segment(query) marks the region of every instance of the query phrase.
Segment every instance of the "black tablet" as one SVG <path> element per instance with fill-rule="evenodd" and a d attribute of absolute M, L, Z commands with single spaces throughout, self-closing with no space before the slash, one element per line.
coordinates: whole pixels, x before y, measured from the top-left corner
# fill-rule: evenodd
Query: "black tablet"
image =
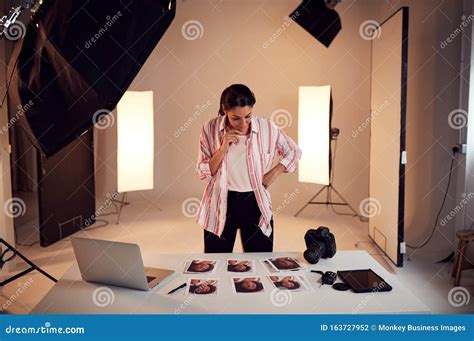
<path fill-rule="evenodd" d="M 340 278 L 351 288 L 353 292 L 359 293 L 376 292 L 382 292 L 391 291 L 392 287 L 383 279 L 373 271 L 370 269 L 363 269 L 361 270 L 351 270 L 339 271 L 337 272 Z"/>

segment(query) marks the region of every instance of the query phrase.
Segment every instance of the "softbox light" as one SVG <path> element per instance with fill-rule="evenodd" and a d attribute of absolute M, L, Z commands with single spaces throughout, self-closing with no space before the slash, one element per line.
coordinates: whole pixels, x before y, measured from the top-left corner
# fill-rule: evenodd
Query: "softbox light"
<path fill-rule="evenodd" d="M 330 181 L 330 156 L 331 92 L 331 88 L 328 84 L 327 86 L 299 86 L 298 122 L 298 143 L 301 149 L 304 151 L 299 162 L 298 173 L 298 180 L 301 182 L 329 185 Z"/>
<path fill-rule="evenodd" d="M 290 14 L 290 18 L 292 18 L 303 28 L 326 47 L 329 47 L 332 42 L 341 29 L 342 27 L 340 18 L 337 12 L 328 6 L 324 0 L 305 0 Z"/>
<path fill-rule="evenodd" d="M 120 100 L 117 107 L 117 191 L 120 193 L 138 190 L 144 190 L 153 189 L 154 144 L 153 103 L 153 91 L 127 91 Z"/>
<path fill-rule="evenodd" d="M 9 105 L 14 108 L 30 104 L 24 114 L 19 117 L 19 121 L 36 147 L 47 157 L 51 156 L 89 129 L 103 114 L 113 110 L 132 81 L 175 17 L 176 0 L 119 0 L 101 1 L 45 0 L 39 8 L 28 25 L 24 39 L 18 43 L 10 61 L 8 76 L 12 75 L 9 92 Z"/>

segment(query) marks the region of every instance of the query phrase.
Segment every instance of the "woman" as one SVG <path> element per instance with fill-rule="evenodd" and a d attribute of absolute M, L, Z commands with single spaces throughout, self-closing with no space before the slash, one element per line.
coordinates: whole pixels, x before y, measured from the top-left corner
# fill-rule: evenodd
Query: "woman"
<path fill-rule="evenodd" d="M 195 294 L 199 294 L 203 295 L 210 294 L 214 293 L 217 289 L 217 283 L 215 280 L 211 280 L 205 281 L 194 279 L 195 280 L 191 280 L 189 291 L 190 293 Z"/>
<path fill-rule="evenodd" d="M 270 194 L 267 189 L 282 173 L 295 172 L 297 162 L 302 154 L 296 143 L 274 124 L 270 119 L 254 116 L 252 110 L 256 100 L 254 94 L 248 87 L 242 84 L 234 84 L 225 89 L 221 96 L 218 117 L 212 119 L 205 124 L 201 132 L 197 166 L 199 178 L 208 182 L 205 188 L 196 220 L 204 229 L 204 248 L 206 253 L 228 253 L 233 251 L 237 229 L 241 228 L 241 236 L 244 252 L 273 252 L 273 229 L 272 208 Z M 281 156 L 280 162 L 273 166 L 275 156 Z"/>
<path fill-rule="evenodd" d="M 211 272 L 214 268 L 215 261 L 199 261 L 193 260 L 189 266 L 187 270 L 189 272 Z"/>
<path fill-rule="evenodd" d="M 247 272 L 252 270 L 252 269 L 248 261 L 241 261 L 241 262 L 234 260 L 229 260 L 228 262 L 228 266 L 227 270 L 230 272 Z"/>
<path fill-rule="evenodd" d="M 275 286 L 281 289 L 296 290 L 300 288 L 300 283 L 294 280 L 293 276 L 287 276 L 280 280 L 279 281 L 280 277 L 275 276 L 271 276 L 270 278 Z"/>
<path fill-rule="evenodd" d="M 271 261 L 275 267 L 279 270 L 296 270 L 300 269 L 300 265 L 295 261 L 292 259 L 285 257 L 281 257 L 279 258 L 275 258 L 271 260 Z"/>
<path fill-rule="evenodd" d="M 242 279 L 234 279 L 234 283 L 236 291 L 236 292 L 241 293 L 249 293 L 258 292 L 264 290 L 263 285 L 260 281 L 259 278 L 246 278 Z"/>

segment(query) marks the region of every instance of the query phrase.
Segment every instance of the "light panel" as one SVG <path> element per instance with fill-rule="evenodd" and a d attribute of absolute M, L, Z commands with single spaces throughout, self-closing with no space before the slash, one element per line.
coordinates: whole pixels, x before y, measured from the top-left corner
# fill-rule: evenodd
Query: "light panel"
<path fill-rule="evenodd" d="M 118 178 L 117 190 L 122 193 L 132 191 L 153 189 L 154 144 L 153 103 L 153 91 L 126 91 L 117 106 L 117 136 L 118 140 L 117 165 Z"/>
<path fill-rule="evenodd" d="M 324 86 L 299 86 L 298 125 L 298 144 L 302 151 L 302 157 L 299 162 L 298 173 L 298 178 L 300 182 L 312 183 L 325 185 L 329 185 L 330 121 L 330 105 L 331 87 L 328 85 Z"/>

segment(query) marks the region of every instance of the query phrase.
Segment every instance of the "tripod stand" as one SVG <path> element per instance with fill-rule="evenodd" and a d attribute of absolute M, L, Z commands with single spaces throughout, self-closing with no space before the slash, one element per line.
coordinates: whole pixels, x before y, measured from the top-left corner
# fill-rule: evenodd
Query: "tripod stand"
<path fill-rule="evenodd" d="M 0 244 L 2 244 L 8 249 L 1 253 L 2 258 L 0 260 L 1 263 L 4 264 L 4 262 L 11 260 L 16 256 L 18 256 L 30 266 L 28 269 L 23 270 L 23 271 L 8 278 L 4 281 L 0 281 L 0 288 L 7 284 L 27 274 L 32 271 L 36 270 L 54 282 L 57 282 L 57 280 L 32 262 L 4 240 L 4 239 L 0 238 Z M 14 254 L 9 258 L 3 261 L 3 256 L 9 251 Z"/>
<path fill-rule="evenodd" d="M 330 156 L 329 184 L 324 186 L 302 207 L 295 215 L 296 218 L 309 204 L 332 206 L 332 205 L 347 206 L 353 213 L 341 213 L 334 211 L 336 213 L 340 215 L 346 215 L 356 217 L 358 217 L 362 222 L 362 218 L 357 212 L 347 201 L 335 188 L 332 184 L 334 173 L 335 164 L 337 147 L 337 138 L 339 134 L 339 128 L 331 128 L 331 141 L 335 140 L 334 149 L 334 154 Z M 326 189 L 326 201 L 312 201 L 321 194 Z M 332 191 L 334 191 L 338 197 L 343 201 L 340 202 L 332 202 Z M 330 154 L 332 154 L 331 149 L 330 150 Z"/>
<path fill-rule="evenodd" d="M 117 204 L 118 202 L 119 206 L 117 210 L 117 217 L 116 224 L 119 224 L 119 221 L 123 207 L 131 204 L 127 200 L 127 196 L 128 192 L 123 192 L 122 195 L 122 200 L 112 199 L 112 201 L 114 204 L 114 206 L 116 202 Z M 159 207 L 155 206 L 159 211 L 161 211 L 163 210 Z"/>
<path fill-rule="evenodd" d="M 326 185 L 319 190 L 295 215 L 296 218 L 307 206 L 311 204 L 324 205 L 328 206 L 331 205 L 335 205 L 348 206 L 353 213 L 337 213 L 343 215 L 347 215 L 355 217 L 359 215 L 355 210 L 345 199 L 334 187 L 331 182 L 329 185 Z M 324 191 L 326 189 L 326 201 L 313 201 L 316 197 Z M 331 191 L 334 191 L 337 195 L 343 202 L 331 202 Z"/>

